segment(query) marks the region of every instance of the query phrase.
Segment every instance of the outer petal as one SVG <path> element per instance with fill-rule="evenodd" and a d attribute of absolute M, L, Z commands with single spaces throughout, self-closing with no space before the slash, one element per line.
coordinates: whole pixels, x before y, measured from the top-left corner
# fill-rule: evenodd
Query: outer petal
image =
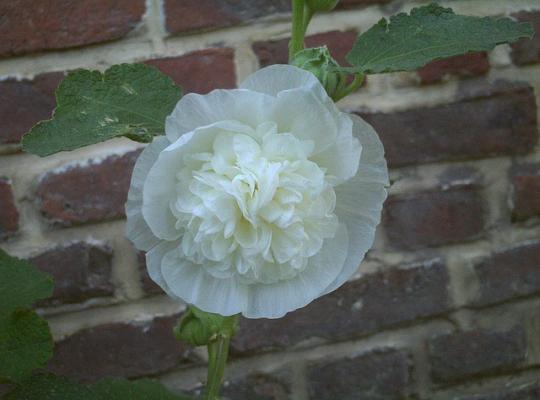
<path fill-rule="evenodd" d="M 142 216 L 143 192 L 144 183 L 151 168 L 157 159 L 161 151 L 167 147 L 170 143 L 165 136 L 157 138 L 145 148 L 137 160 L 132 174 L 130 188 L 128 194 L 128 198 L 125 206 L 127 218 L 126 231 L 126 235 L 134 244 L 137 249 L 147 251 L 158 243 L 159 240 L 155 237 Z"/>
<path fill-rule="evenodd" d="M 272 284 L 259 284 L 250 286 L 248 307 L 242 314 L 248 318 L 279 318 L 287 313 L 305 306 L 320 296 L 327 286 L 334 281 L 342 270 L 350 244 L 345 226 L 341 224 L 334 238 L 326 240 L 321 250 L 314 256 L 309 259 L 309 264 L 303 272 L 293 279 Z"/>
<path fill-rule="evenodd" d="M 170 289 L 161 272 L 163 260 L 166 254 L 177 249 L 180 245 L 180 241 L 166 242 L 168 241 L 162 241 L 154 247 L 148 252 L 146 254 L 146 261 L 148 273 L 151 279 L 163 289 L 170 297 L 177 298 Z"/>
<path fill-rule="evenodd" d="M 301 89 L 312 91 L 321 101 L 325 102 L 328 97 L 324 88 L 317 78 L 313 74 L 309 72 L 294 66 L 281 64 L 266 67 L 257 71 L 249 76 L 240 84 L 240 88 L 246 89 L 266 94 L 275 97 L 281 92 L 286 90 Z"/>
<path fill-rule="evenodd" d="M 318 97 L 311 91 L 304 89 L 281 91 L 277 97 L 277 101 L 271 117 L 278 125 L 278 131 L 282 133 L 289 132 L 301 140 L 311 140 L 314 144 L 314 154 L 321 152 L 335 142 L 338 132 L 339 127 L 336 120 L 336 115 L 324 105 Z"/>
<path fill-rule="evenodd" d="M 171 142 L 175 142 L 180 136 L 197 128 L 225 120 L 235 120 L 255 128 L 262 122 L 268 121 L 268 113 L 273 107 L 275 100 L 270 96 L 252 91 L 241 89 L 215 90 L 205 95 L 193 94 L 186 94 L 177 104 L 171 115 L 167 117 L 165 127 L 166 134 Z"/>
<path fill-rule="evenodd" d="M 216 278 L 209 274 L 202 266 L 194 264 L 180 257 L 178 252 L 174 250 L 167 253 L 163 259 L 161 266 L 161 273 L 171 293 L 187 302 L 205 311 L 227 316 L 237 314 L 241 312 L 245 309 L 247 298 L 247 290 L 246 286 L 239 284 L 234 277 L 222 279 Z"/>
<path fill-rule="evenodd" d="M 372 245 L 374 240 L 376 227 L 380 222 L 382 206 L 387 196 L 388 174 L 384 153 L 384 149 L 376 133 L 370 125 L 355 115 L 351 115 L 354 125 L 354 133 L 360 140 L 362 147 L 362 151 L 360 163 L 356 176 L 350 180 L 336 187 L 336 213 L 339 219 L 346 224 L 349 237 L 349 253 L 342 270 L 334 281 L 324 290 L 324 295 L 338 288 L 350 278 L 356 271 L 365 254 Z"/>
<path fill-rule="evenodd" d="M 351 178 L 356 175 L 358 169 L 362 147 L 358 138 L 354 137 L 352 133 L 353 123 L 350 117 L 346 113 L 341 113 L 340 120 L 340 127 L 337 136 L 331 145 L 321 152 L 310 157 L 310 159 L 326 169 L 327 174 L 331 176 L 333 180 L 333 184 L 341 183 Z"/>

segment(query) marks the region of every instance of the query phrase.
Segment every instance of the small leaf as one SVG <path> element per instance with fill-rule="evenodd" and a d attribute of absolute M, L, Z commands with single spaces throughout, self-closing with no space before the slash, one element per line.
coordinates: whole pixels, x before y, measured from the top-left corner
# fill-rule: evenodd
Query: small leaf
<path fill-rule="evenodd" d="M 353 67 L 343 69 L 350 72 L 369 74 L 400 71 L 414 70 L 434 60 L 477 51 L 489 51 L 499 44 L 513 42 L 521 38 L 532 38 L 533 30 L 529 23 L 518 23 L 508 18 L 478 17 L 456 15 L 451 9 L 441 7 L 436 4 L 413 9 L 409 15 L 402 13 L 392 17 L 389 23 L 384 19 L 358 37 L 347 59 Z"/>
<path fill-rule="evenodd" d="M 33 370 L 44 367 L 52 354 L 53 348 L 53 342 L 47 322 L 37 315 L 34 311 L 28 310 L 19 310 L 14 312 L 8 317 L 0 317 L 0 361 L 0 377 L 13 382 L 17 382 L 29 376 Z"/>
<path fill-rule="evenodd" d="M 16 389 L 5 396 L 4 400 L 129 400 L 190 400 L 190 397 L 173 394 L 158 382 L 146 379 L 138 381 L 130 381 L 123 379 L 107 379 L 99 382 L 93 385 L 85 385 L 77 384 L 65 378 L 48 374 L 33 377 L 26 381 Z"/>
<path fill-rule="evenodd" d="M 7 253 L 0 249 L 0 318 L 9 316 L 15 310 L 19 308 L 26 308 L 30 307 L 38 300 L 52 296 L 53 284 L 51 277 L 41 272 L 31 264 L 24 260 L 9 256 Z"/>
<path fill-rule="evenodd" d="M 59 87 L 56 94 L 57 107 L 52 119 L 38 123 L 23 137 L 22 144 L 25 151 L 42 156 L 50 155 L 63 150 L 71 150 L 108 140 L 115 137 L 124 136 L 136 141 L 147 142 L 151 141 L 153 136 L 163 134 L 165 120 L 181 97 L 181 89 L 175 85 L 171 79 L 153 67 L 142 64 L 122 64 L 111 67 L 103 73 L 97 71 L 79 70 L 69 73 Z"/>

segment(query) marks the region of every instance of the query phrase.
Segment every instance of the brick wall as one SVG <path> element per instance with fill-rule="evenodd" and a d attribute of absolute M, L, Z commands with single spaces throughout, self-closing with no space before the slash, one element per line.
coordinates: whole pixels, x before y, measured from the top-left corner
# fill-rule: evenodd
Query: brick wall
<path fill-rule="evenodd" d="M 416 72 L 369 77 L 361 92 L 342 101 L 341 108 L 360 114 L 376 127 L 385 145 L 393 183 L 375 245 L 355 278 L 335 292 L 280 320 L 243 320 L 234 344 L 224 395 L 236 400 L 421 399 L 499 400 L 540 398 L 540 150 L 538 146 L 538 113 L 540 102 L 540 5 L 537 0 L 456 0 L 446 2 L 458 11 L 479 15 L 509 15 L 532 22 L 538 32 L 535 40 L 497 48 L 494 52 L 472 54 L 433 63 Z M 132 168 L 141 146 L 122 139 L 42 159 L 19 152 L 20 136 L 36 122 L 49 116 L 54 106 L 54 89 L 66 71 L 81 67 L 102 69 L 119 62 L 148 62 L 168 74 L 188 92 L 207 92 L 215 88 L 230 88 L 260 66 L 286 61 L 289 1 L 165 0 L 10 0 L 0 5 L 0 246 L 12 254 L 28 258 L 56 278 L 54 296 L 38 306 L 51 324 L 57 348 L 48 369 L 87 382 L 106 376 L 156 377 L 175 390 L 195 391 L 205 374 L 204 353 L 174 341 L 169 330 L 185 307 L 169 300 L 145 273 L 144 260 L 124 237 L 124 202 Z M 380 18 L 423 2 L 379 0 L 342 0 L 339 11 L 315 18 L 307 43 L 328 43 L 337 58 L 342 60 L 358 31 L 363 31 Z"/>

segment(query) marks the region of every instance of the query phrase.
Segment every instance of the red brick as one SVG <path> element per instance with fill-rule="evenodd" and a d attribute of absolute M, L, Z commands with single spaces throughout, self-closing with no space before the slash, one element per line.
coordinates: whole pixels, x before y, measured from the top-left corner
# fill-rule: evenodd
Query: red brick
<path fill-rule="evenodd" d="M 475 394 L 477 395 L 459 397 L 457 400 L 535 400 L 540 399 L 540 385 L 536 382 L 531 382 L 527 384 L 512 385 L 515 387 L 509 387 L 510 383 L 508 383 L 497 390 L 492 390 L 488 393 L 482 394 Z"/>
<path fill-rule="evenodd" d="M 526 357 L 527 349 L 524 330 L 517 326 L 507 331 L 496 331 L 476 330 L 443 335 L 434 338 L 429 341 L 428 349 L 430 361 L 432 378 L 436 382 L 444 385 L 469 379 L 479 376 L 508 372 L 521 367 Z"/>
<path fill-rule="evenodd" d="M 32 80 L 24 80 L 18 81 L 14 79 L 10 79 L 0 82 L 0 118 L 3 122 L 3 126 L 0 132 L 0 144 L 16 144 L 20 142 L 22 135 L 32 128 L 38 122 L 51 117 L 55 104 L 54 92 L 59 83 L 63 79 L 64 74 L 60 72 L 56 72 L 38 75 Z"/>
<path fill-rule="evenodd" d="M 287 0 L 237 0 L 233 1 L 225 0 L 164 0 L 164 8 L 166 16 L 166 28 L 171 33 L 182 33 L 205 30 L 212 30 L 241 24 L 261 17 L 265 17 L 272 14 L 290 11 L 290 2 Z"/>
<path fill-rule="evenodd" d="M 482 75 L 488 72 L 490 67 L 488 58 L 486 52 L 479 52 L 477 53 L 470 53 L 466 54 L 439 60 L 430 63 L 418 70 L 418 74 L 422 84 L 431 84 L 441 82 L 447 75 L 453 75 L 461 77 L 465 77 Z"/>
<path fill-rule="evenodd" d="M 512 189 L 511 202 L 513 206 L 512 211 L 513 220 L 522 220 L 536 216 L 540 216 L 540 165 L 528 164 L 520 165 L 514 168 L 511 173 Z"/>
<path fill-rule="evenodd" d="M 0 177 L 0 242 L 14 235 L 18 231 L 19 225 L 19 214 L 17 209 L 15 203 L 10 181 L 8 179 Z"/>
<path fill-rule="evenodd" d="M 530 22 L 532 25 L 536 35 L 531 39 L 522 39 L 511 45 L 512 49 L 511 56 L 514 63 L 518 65 L 525 65 L 540 62 L 540 11 L 524 12 L 513 14 L 513 17 L 522 22 Z"/>
<path fill-rule="evenodd" d="M 387 349 L 383 349 L 353 357 L 329 362 L 325 362 L 309 367 L 307 373 L 308 388 L 310 399 L 323 400 L 347 400 L 359 399 L 366 400 L 393 399 L 397 400 L 406 398 L 411 393 L 412 379 L 411 373 L 412 365 L 410 357 L 407 353 L 400 351 Z"/>
<path fill-rule="evenodd" d="M 148 295 L 157 295 L 166 293 L 150 278 L 147 270 L 145 253 L 139 252 L 137 255 L 137 259 L 139 268 L 140 276 L 141 287 L 144 293 Z"/>
<path fill-rule="evenodd" d="M 99 161 L 91 161 L 87 164 L 71 166 L 47 173 L 41 178 L 36 192 L 41 212 L 48 221 L 54 225 L 63 226 L 68 226 L 106 221 L 124 217 L 124 207 L 129 187 L 132 169 L 141 150 L 136 150 L 120 156 L 114 155 Z"/>
<path fill-rule="evenodd" d="M 362 115 L 378 132 L 385 147 L 387 161 L 392 168 L 423 163 L 471 159 L 505 155 L 516 155 L 525 154 L 533 150 L 538 139 L 538 133 L 535 98 L 533 89 L 529 85 L 518 83 L 504 83 L 500 82 L 485 89 L 478 88 L 464 89 L 456 102 L 450 104 L 390 113 L 366 113 Z"/>
<path fill-rule="evenodd" d="M 54 355 L 48 366 L 48 371 L 84 382 L 92 382 L 104 377 L 121 377 L 134 378 L 161 373 L 169 370 L 181 364 L 188 363 L 192 356 L 188 347 L 174 337 L 172 330 L 177 321 L 179 316 L 157 318 L 147 322 L 113 323 L 80 331 L 55 344 Z"/>
<path fill-rule="evenodd" d="M 233 49 L 227 48 L 213 48 L 194 52 L 182 56 L 149 60 L 146 63 L 154 66 L 164 73 L 170 76 L 178 85 L 182 87 L 185 93 L 194 92 L 203 94 L 217 88 L 227 89 L 236 87 L 236 78 Z"/>
<path fill-rule="evenodd" d="M 446 190 L 434 190 L 402 195 L 390 196 L 386 202 L 383 213 L 383 223 L 390 247 L 408 250 L 462 242 L 480 237 L 483 233 L 485 212 L 482 198 L 475 185 L 452 187 Z"/>
<path fill-rule="evenodd" d="M 407 269 L 393 269 L 363 276 L 359 279 L 346 284 L 334 292 L 318 299 L 306 307 L 291 313 L 280 319 L 274 320 L 261 319 L 255 320 L 241 320 L 239 332 L 233 340 L 233 349 L 235 353 L 242 353 L 289 347 L 308 339 L 319 338 L 332 341 L 348 339 L 380 331 L 419 318 L 425 318 L 442 314 L 451 308 L 448 291 L 448 276 L 444 265 L 436 262 L 411 267 Z"/>
<path fill-rule="evenodd" d="M 534 294 L 540 292 L 540 242 L 535 242 L 526 244 L 496 253 L 480 262 L 474 266 L 480 284 L 480 288 L 478 296 L 473 303 L 473 305 L 480 306 L 488 305 L 512 299 Z"/>
<path fill-rule="evenodd" d="M 93 298 L 114 295 L 114 287 L 111 282 L 113 253 L 111 247 L 83 242 L 76 242 L 65 245 L 57 246 L 31 258 L 30 262 L 37 266 L 42 271 L 51 274 L 54 279 L 54 292 L 52 297 L 38 304 L 44 306 L 73 303 L 78 303 Z"/>
<path fill-rule="evenodd" d="M 33 0 L 11 0 L 0 3 L 0 13 L 2 20 L 0 27 L 0 56 L 10 56 L 46 50 L 61 49 L 80 46 L 113 40 L 123 37 L 139 24 L 145 11 L 145 0 L 41 0 L 37 2 Z"/>
<path fill-rule="evenodd" d="M 279 374 L 252 374 L 242 379 L 238 379 L 233 381 L 225 382 L 222 388 L 221 392 L 224 398 L 239 400 L 289 400 L 291 392 L 291 371 L 285 369 L 279 371 Z"/>
<path fill-rule="evenodd" d="M 333 57 L 342 65 L 349 65 L 345 59 L 346 54 L 350 51 L 357 35 L 356 31 L 348 31 L 344 32 L 336 31 L 330 31 L 328 32 L 312 35 L 306 37 L 306 47 L 318 47 L 323 45 L 327 45 Z M 258 58 L 261 67 L 276 64 L 288 64 L 288 46 L 289 38 L 270 41 L 259 41 L 254 43 L 252 47 Z"/>

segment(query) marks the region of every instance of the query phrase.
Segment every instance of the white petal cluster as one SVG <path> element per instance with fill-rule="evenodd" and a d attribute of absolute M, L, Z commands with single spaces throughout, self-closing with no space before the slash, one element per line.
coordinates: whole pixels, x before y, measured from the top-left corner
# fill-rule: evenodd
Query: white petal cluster
<path fill-rule="evenodd" d="M 149 274 L 169 295 L 195 305 L 205 311 L 228 315 L 240 313 L 251 318 L 277 318 L 342 285 L 357 269 L 365 253 L 372 244 L 386 192 L 388 177 L 382 146 L 372 128 L 358 117 L 340 112 L 312 74 L 292 66 L 277 65 L 263 69 L 252 75 L 237 90 L 216 90 L 206 95 L 189 94 L 182 98 L 166 122 L 166 136 L 158 138 L 144 150 L 135 166 L 126 208 L 128 219 L 127 234 L 138 249 L 146 251 Z"/>

